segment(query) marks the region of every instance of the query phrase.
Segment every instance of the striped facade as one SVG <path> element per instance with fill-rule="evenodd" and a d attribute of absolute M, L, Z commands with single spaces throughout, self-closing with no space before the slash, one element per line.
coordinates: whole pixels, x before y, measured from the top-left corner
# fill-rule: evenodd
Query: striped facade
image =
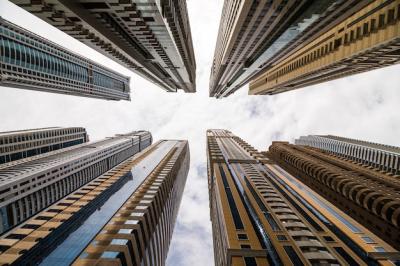
<path fill-rule="evenodd" d="M 322 32 L 312 41 L 295 49 L 274 65 L 269 67 L 259 76 L 250 82 L 249 94 L 266 94 L 270 95 L 280 93 L 315 84 L 392 65 L 400 62 L 400 0 L 375 0 L 370 2 L 366 6 L 354 13 L 348 13 L 332 27 Z"/>
<path fill-rule="evenodd" d="M 79 258 L 73 265 L 122 265 L 137 266 L 142 265 L 161 266 L 165 264 L 169 247 L 189 167 L 189 156 L 188 143 L 180 140 L 166 155 L 149 175 L 105 226 L 86 249 L 82 253 Z"/>
<path fill-rule="evenodd" d="M 225 0 L 220 23 L 219 31 L 210 78 L 210 96 L 218 98 L 227 97 L 246 84 L 256 79 L 275 65 L 279 65 L 289 54 L 309 44 L 351 14 L 357 12 L 371 1 L 365 0 L 326 0 L 317 2 L 310 0 L 294 0 L 284 1 L 280 0 L 264 1 L 255 1 L 247 0 L 233 1 Z M 252 89 L 250 94 L 254 94 Z"/>
<path fill-rule="evenodd" d="M 279 162 L 272 161 L 265 153 L 260 153 L 240 138 L 225 130 L 208 130 L 207 135 L 209 188 L 211 217 L 213 234 L 215 265 L 263 266 L 268 265 L 390 265 L 400 257 L 399 252 L 363 226 L 279 166 Z"/>
<path fill-rule="evenodd" d="M 130 157 L 110 170 L 83 186 L 15 228 L 0 238 L 0 263 L 11 265 L 41 264 L 48 265 L 164 265 L 189 167 L 189 151 L 187 141 L 162 140 L 146 148 L 139 153 Z"/>
<path fill-rule="evenodd" d="M 343 211 L 396 248 L 400 250 L 400 181 L 397 177 L 378 170 L 315 148 L 299 145 L 293 145 L 286 142 L 274 142 L 269 149 L 269 155 L 281 166 L 286 170 L 298 178 L 299 180 L 313 189 Z"/>
<path fill-rule="evenodd" d="M 89 141 L 85 128 L 76 127 L 64 128 L 54 127 L 56 128 L 47 128 L 23 130 L 18 131 L 0 132 L 0 164 L 6 163 L 17 160 L 68 147 L 84 143 Z"/>
<path fill-rule="evenodd" d="M 295 139 L 295 144 L 308 146 L 317 148 L 353 161 L 361 164 L 370 166 L 395 175 L 400 175 L 400 148 L 392 146 L 352 139 L 329 135 L 323 136 L 309 135 L 311 136 L 303 136 L 296 140 Z"/>
<path fill-rule="evenodd" d="M 1 50 L 0 71 L 0 85 L 10 87 L 42 91 L 110 100 L 130 100 L 129 78 L 121 75 L 88 59 L 78 55 L 46 39 L 3 19 L 0 16 L 0 46 Z"/>
<path fill-rule="evenodd" d="M 17 225 L 78 188 L 97 177 L 141 150 L 151 144 L 151 135 L 147 131 L 145 136 L 136 136 L 142 134 L 141 130 L 140 132 L 133 132 L 124 136 L 118 136 L 95 142 L 82 144 L 5 164 L 0 167 L 0 225 L 1 233 Z"/>
<path fill-rule="evenodd" d="M 16 4 L 73 37 L 114 60 L 169 92 L 175 92 L 180 89 L 186 92 L 196 92 L 195 74 L 196 66 L 187 9 L 186 0 L 149 0 L 115 1 L 111 0 L 103 1 L 79 0 L 80 1 L 52 0 L 37 1 L 31 0 L 11 0 Z"/>

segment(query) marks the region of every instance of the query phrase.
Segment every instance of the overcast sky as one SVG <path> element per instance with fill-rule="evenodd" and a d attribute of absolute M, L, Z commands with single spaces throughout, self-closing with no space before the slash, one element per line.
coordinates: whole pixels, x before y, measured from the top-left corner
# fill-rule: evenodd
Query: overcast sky
<path fill-rule="evenodd" d="M 333 134 L 400 146 L 400 66 L 394 66 L 274 96 L 247 96 L 248 86 L 246 86 L 230 97 L 220 100 L 208 98 L 208 83 L 223 0 L 188 0 L 188 6 L 197 64 L 197 94 L 168 93 L 56 29 L 5 0 L 0 0 L 0 15 L 11 21 L 89 58 L 131 77 L 132 101 L 108 101 L 10 88 L 0 87 L 0 131 L 55 126 L 81 126 L 86 128 L 92 141 L 119 133 L 140 129 L 150 130 L 155 140 L 162 139 L 189 139 L 191 154 L 191 166 L 167 262 L 168 266 L 196 266 L 213 265 L 212 239 L 209 212 L 206 165 L 206 144 L 205 131 L 210 128 L 222 128 L 230 130 L 260 150 L 266 150 L 273 140 L 285 140 L 292 141 L 301 135 L 312 134 Z"/>

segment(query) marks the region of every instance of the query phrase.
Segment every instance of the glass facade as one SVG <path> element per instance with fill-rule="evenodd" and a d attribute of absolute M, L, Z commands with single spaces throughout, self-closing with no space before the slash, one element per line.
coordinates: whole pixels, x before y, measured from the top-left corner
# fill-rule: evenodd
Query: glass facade
<path fill-rule="evenodd" d="M 0 17 L 0 25 L 1 69 L 3 73 L 3 83 L 9 86 L 13 85 L 30 89 L 36 88 L 40 90 L 44 90 L 54 92 L 60 92 L 68 94 L 117 100 L 124 99 L 129 101 L 129 78 L 119 75 L 84 58 L 74 54 L 59 46 L 1 19 Z M 54 90 L 49 87 L 55 86 Z"/>
<path fill-rule="evenodd" d="M 257 53 L 248 58 L 246 62 L 243 66 L 242 71 L 233 77 L 227 84 L 228 90 L 227 88 L 228 94 L 235 91 L 256 74 L 269 63 L 269 60 L 280 52 L 296 38 L 300 36 L 305 32 L 309 30 L 309 27 L 323 15 L 325 11 L 337 1 L 331 0 L 326 0 L 320 3 L 315 3 L 309 6 L 294 22 L 289 25 L 285 31 L 283 31 L 281 35 L 272 42 L 265 42 L 262 48 L 259 49 Z"/>
<path fill-rule="evenodd" d="M 186 4 L 186 0 L 162 1 L 139 0 L 131 1 L 98 1 L 76 0 L 76 5 L 70 6 L 68 1 L 64 3 L 61 1 L 45 0 L 37 2 L 16 0 L 12 2 L 69 35 L 115 61 L 170 92 L 175 92 L 179 89 L 192 93 L 196 92 L 196 65 Z M 59 18 L 59 14 L 67 14 L 68 18 Z"/>
<path fill-rule="evenodd" d="M 127 173 L 126 181 L 124 183 L 116 192 L 107 199 L 102 202 L 101 207 L 97 209 L 83 222 L 81 218 L 81 223 L 66 239 L 47 256 L 46 256 L 40 265 L 70 265 L 79 255 L 110 219 L 119 209 L 159 163 L 174 146 L 175 142 L 166 142 L 159 146 L 157 151 L 150 154 L 139 163 L 132 167 L 131 171 Z M 129 234 L 131 232 L 124 232 Z"/>

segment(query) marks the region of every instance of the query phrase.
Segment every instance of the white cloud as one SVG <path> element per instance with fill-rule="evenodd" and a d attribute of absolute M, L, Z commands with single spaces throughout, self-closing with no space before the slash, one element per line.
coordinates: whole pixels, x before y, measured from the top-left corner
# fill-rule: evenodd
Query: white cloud
<path fill-rule="evenodd" d="M 167 93 L 105 57 L 59 31 L 48 26 L 36 18 L 6 1 L 0 0 L 0 15 L 60 44 L 66 44 L 71 49 L 132 77 L 132 102 L 115 102 L 0 87 L 0 131 L 51 126 L 82 126 L 86 127 L 92 139 L 98 139 L 118 133 L 136 129 L 146 129 L 152 132 L 155 140 L 165 138 L 189 140 L 191 153 L 191 167 L 169 253 L 168 265 L 175 266 L 183 265 L 200 266 L 213 264 L 211 229 L 209 216 L 206 165 L 206 142 L 205 131 L 209 128 L 224 128 L 232 131 L 257 148 L 263 150 L 267 149 L 272 140 L 292 140 L 300 135 L 311 134 L 334 134 L 400 146 L 400 126 L 399 103 L 400 66 L 395 66 L 274 96 L 247 96 L 247 88 L 243 88 L 229 98 L 218 100 L 208 98 L 208 83 L 211 63 L 213 55 L 222 5 L 222 0 L 188 0 L 188 4 L 197 62 L 197 94 Z"/>

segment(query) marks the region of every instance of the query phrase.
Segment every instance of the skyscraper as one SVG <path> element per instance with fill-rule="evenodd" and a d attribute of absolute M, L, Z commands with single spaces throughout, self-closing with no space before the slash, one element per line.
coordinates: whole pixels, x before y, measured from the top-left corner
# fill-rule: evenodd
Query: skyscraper
<path fill-rule="evenodd" d="M 295 144 L 308 146 L 317 148 L 347 159 L 351 160 L 357 163 L 370 166 L 389 173 L 400 175 L 400 148 L 392 146 L 370 142 L 330 135 L 323 136 L 311 135 L 309 136 L 303 136 L 296 140 L 295 139 Z"/>
<path fill-rule="evenodd" d="M 274 142 L 269 149 L 269 155 L 283 168 L 289 172 L 299 180 L 313 189 L 329 201 L 390 244 L 400 250 L 400 179 L 392 174 L 370 166 L 315 148 L 299 145 L 295 145 L 284 142 Z"/>
<path fill-rule="evenodd" d="M 23 130 L 16 131 L 0 132 L 0 164 L 9 162 L 56 150 L 84 143 L 90 140 L 84 128 L 76 127 L 63 128 L 59 127 L 53 127 L 51 128 L 46 128 Z"/>
<path fill-rule="evenodd" d="M 20 227 L 13 229 L 0 238 L 0 262 L 14 265 L 35 264 L 39 262 L 43 265 L 119 265 L 164 265 L 189 167 L 189 149 L 187 141 L 171 140 L 162 140 L 145 149 L 139 153 L 130 157 L 106 172 L 23 223 Z"/>
<path fill-rule="evenodd" d="M 17 225 L 95 178 L 104 173 L 151 144 L 152 139 L 151 134 L 147 131 L 143 136 L 142 131 L 137 131 L 121 136 L 117 136 L 90 143 L 86 143 L 31 157 L 6 164 L 0 165 L 0 233 L 1 233 Z"/>
<path fill-rule="evenodd" d="M 247 266 L 276 265 L 326 265 L 330 264 L 343 265 L 388 265 L 400 257 L 399 252 L 370 231 L 287 172 L 265 153 L 260 153 L 240 138 L 225 130 L 208 130 L 207 135 L 209 192 L 215 259 L 215 265 L 243 265 Z"/>
<path fill-rule="evenodd" d="M 179 88 L 187 92 L 195 92 L 195 71 L 196 67 L 187 9 L 185 0 L 160 0 L 106 1 L 100 1 L 80 0 L 76 1 L 52 0 L 37 1 L 29 0 L 11 0 L 16 4 L 68 34 L 116 61 L 138 74 L 157 84 L 167 91 L 174 92 Z"/>
<path fill-rule="evenodd" d="M 234 1 L 225 0 L 210 78 L 210 96 L 220 98 L 228 96 L 246 84 L 250 82 L 249 94 L 274 94 L 361 72 L 393 64 L 399 61 L 399 0 L 386 1 L 382 0 L 373 1 L 359 0 L 293 1 L 252 1 L 248 0 Z"/>
<path fill-rule="evenodd" d="M 129 78 L 121 75 L 88 59 L 78 55 L 50 41 L 16 25 L 7 21 L 0 17 L 0 46 L 1 50 L 0 71 L 0 85 L 4 86 L 72 95 L 111 100 L 130 100 Z"/>
<path fill-rule="evenodd" d="M 376 0 L 367 2 L 370 3 L 355 13 L 350 12 L 346 13 L 328 29 L 321 32 L 310 42 L 300 46 L 275 64 L 264 70 L 262 74 L 251 82 L 249 94 L 275 94 L 359 73 L 395 64 L 400 62 L 400 0 Z"/>

